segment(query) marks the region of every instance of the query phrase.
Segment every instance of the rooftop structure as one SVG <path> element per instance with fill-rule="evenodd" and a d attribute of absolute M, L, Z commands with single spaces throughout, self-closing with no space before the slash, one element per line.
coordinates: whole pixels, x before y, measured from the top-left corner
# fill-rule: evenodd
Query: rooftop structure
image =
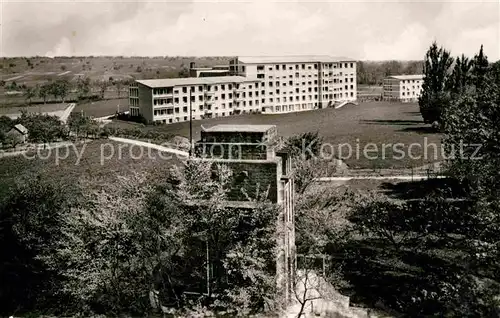
<path fill-rule="evenodd" d="M 238 57 L 238 62 L 246 64 L 264 64 L 287 63 L 305 63 L 313 61 L 321 63 L 332 63 L 349 61 L 354 61 L 356 60 L 351 58 L 345 57 L 336 57 L 324 55 L 302 55 L 298 56 L 244 56 Z"/>
<path fill-rule="evenodd" d="M 225 83 L 239 83 L 247 81 L 248 79 L 244 77 L 240 76 L 221 76 L 219 77 L 199 77 L 179 78 L 157 79 L 137 80 L 136 82 L 150 88 L 161 88 L 179 86 L 202 85 L 218 84 Z"/>
<path fill-rule="evenodd" d="M 219 124 L 221 125 L 216 125 L 208 128 L 204 128 L 202 125 L 202 131 L 207 132 L 260 132 L 264 133 L 270 130 L 275 129 L 276 129 L 276 125 L 239 125 Z"/>
<path fill-rule="evenodd" d="M 424 76 L 425 75 L 419 74 L 415 75 L 403 75 L 389 76 L 386 78 L 391 78 L 401 80 L 422 80 Z"/>

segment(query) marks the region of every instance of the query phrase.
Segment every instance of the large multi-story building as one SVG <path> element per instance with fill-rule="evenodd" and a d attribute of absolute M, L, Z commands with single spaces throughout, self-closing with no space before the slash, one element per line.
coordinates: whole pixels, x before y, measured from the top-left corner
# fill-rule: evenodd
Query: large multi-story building
<path fill-rule="evenodd" d="M 294 195 L 294 185 L 291 168 L 291 160 L 286 152 L 281 151 L 276 126 L 272 125 L 218 125 L 208 128 L 202 126 L 201 139 L 195 145 L 195 156 L 189 160 L 203 160 L 218 164 L 223 164 L 232 169 L 234 180 L 228 196 L 228 204 L 234 208 L 255 209 L 259 194 L 267 194 L 266 199 L 278 206 L 278 221 L 277 225 L 278 253 L 276 260 L 277 287 L 283 300 L 290 300 L 292 294 L 296 262 L 295 251 Z"/>
<path fill-rule="evenodd" d="M 197 69 L 191 64 L 192 71 L 197 77 L 186 78 L 138 80 L 130 89 L 129 98 L 130 115 L 134 116 L 141 115 L 150 122 L 175 123 L 189 120 L 190 112 L 194 120 L 198 119 L 229 116 L 241 113 L 281 113 L 302 111 L 329 107 L 337 103 L 356 100 L 356 63 L 353 59 L 324 56 L 291 56 L 287 57 L 241 57 L 230 60 L 228 76 L 213 76 L 219 73 L 226 74 L 227 70 L 222 67 L 218 69 Z"/>
<path fill-rule="evenodd" d="M 395 100 L 405 102 L 417 102 L 422 90 L 423 75 L 400 75 L 398 76 L 390 76 L 384 79 L 383 86 L 383 98 L 386 100 Z"/>
<path fill-rule="evenodd" d="M 258 82 L 241 76 L 223 76 L 221 77 L 206 77 L 163 79 L 137 80 L 134 86 L 130 86 L 129 101 L 130 116 L 142 115 L 148 122 L 174 123 L 188 121 L 191 113 L 193 120 L 228 116 L 238 113 L 261 112 L 257 89 Z"/>
<path fill-rule="evenodd" d="M 265 113 L 272 113 L 293 112 L 327 107 L 332 106 L 335 102 L 356 100 L 356 63 L 353 59 L 324 56 L 289 56 L 285 57 L 239 57 L 230 61 L 230 70 L 232 74 L 260 80 L 261 104 Z"/>

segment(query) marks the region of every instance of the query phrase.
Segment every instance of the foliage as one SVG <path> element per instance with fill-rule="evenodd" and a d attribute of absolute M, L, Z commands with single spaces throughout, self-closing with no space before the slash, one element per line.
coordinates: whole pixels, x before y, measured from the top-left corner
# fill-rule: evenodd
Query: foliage
<path fill-rule="evenodd" d="M 472 74 L 472 79 L 473 83 L 477 90 L 481 91 L 484 90 L 488 80 L 489 66 L 488 60 L 486 56 L 483 51 L 483 46 L 482 44 L 479 53 L 474 56 Z"/>
<path fill-rule="evenodd" d="M 446 83 L 448 82 L 449 70 L 453 62 L 453 58 L 450 56 L 450 52 L 438 47 L 436 42 L 434 42 L 429 49 L 426 54 L 424 65 L 424 77 L 422 87 L 422 93 L 419 98 L 420 111 L 425 123 L 441 122 L 442 111 L 446 108 L 449 103 L 449 96 L 446 90 Z"/>
<path fill-rule="evenodd" d="M 25 91 L 25 96 L 28 101 L 29 101 L 29 105 L 31 105 L 32 99 L 33 98 L 37 96 L 37 87 L 33 88 L 32 87 L 28 87 Z"/>
<path fill-rule="evenodd" d="M 103 80 L 98 83 L 99 90 L 101 95 L 101 99 L 104 99 L 104 95 L 109 86 L 109 82 L 104 80 Z"/>
<path fill-rule="evenodd" d="M 77 87 L 79 95 L 79 99 L 88 97 L 89 94 L 91 90 L 90 83 L 90 79 L 87 77 L 83 78 L 79 78 L 77 82 Z"/>
<path fill-rule="evenodd" d="M 41 142 L 46 143 L 58 140 L 66 137 L 66 133 L 63 125 L 59 118 L 55 116 L 35 114 L 28 114 L 24 111 L 18 119 L 16 119 L 16 123 L 20 123 L 28 129 L 28 135 L 30 140 L 34 142 Z"/>
<path fill-rule="evenodd" d="M 87 116 L 80 114 L 76 114 L 72 116 L 71 115 L 68 121 L 69 130 L 75 133 L 77 138 L 82 136 L 86 139 L 89 135 L 95 137 L 99 135 L 100 130 L 99 123 Z"/>
<path fill-rule="evenodd" d="M 308 132 L 293 136 L 287 139 L 285 145 L 285 149 L 290 153 L 292 157 L 302 157 L 307 160 L 316 157 L 320 156 L 321 147 L 324 139 L 320 136 L 318 131 L 315 132 Z"/>
<path fill-rule="evenodd" d="M 61 313 L 98 314 L 118 315 L 124 313 L 143 316 L 151 311 L 156 293 L 162 306 L 185 310 L 200 306 L 214 312 L 245 316 L 259 311 L 272 309 L 275 291 L 275 258 L 276 208 L 260 198 L 253 198 L 256 209 L 230 208 L 225 205 L 226 194 L 232 182 L 230 169 L 223 166 L 213 167 L 209 163 L 189 162 L 184 169 L 176 168 L 166 177 L 166 182 L 153 187 L 146 176 L 117 177 L 113 183 L 102 183 L 97 179 L 83 179 L 78 185 L 83 191 L 70 192 L 70 187 L 62 190 L 50 183 L 39 179 L 13 191 L 2 204 L 0 233 L 5 240 L 2 265 L 6 276 L 0 294 L 5 314 L 10 314 L 17 309 L 20 313 L 35 308 L 43 312 L 56 310 Z M 184 294 L 188 290 L 195 294 Z"/>
<path fill-rule="evenodd" d="M 213 170 L 211 163 L 188 162 L 184 170 L 173 170 L 172 181 L 173 187 L 164 188 L 149 200 L 150 210 L 155 215 L 160 215 L 168 221 L 167 227 L 174 238 L 178 249 L 169 262 L 178 270 L 162 271 L 163 278 L 160 293 L 165 303 L 182 303 L 181 296 L 183 291 L 191 291 L 199 294 L 204 303 L 214 310 L 238 313 L 250 313 L 269 307 L 274 294 L 274 274 L 275 262 L 274 255 L 276 211 L 273 207 L 263 203 L 252 209 L 230 208 L 224 205 L 231 181 L 231 171 L 222 165 Z"/>
<path fill-rule="evenodd" d="M 73 310 L 82 313 L 106 313 L 115 315 L 122 312 L 135 313 L 143 313 L 148 311 L 148 295 L 151 277 L 147 267 L 147 260 L 141 258 L 141 233 L 135 231 L 134 227 L 138 219 L 142 214 L 143 199 L 148 189 L 141 178 L 136 176 L 131 178 L 118 178 L 117 182 L 108 186 L 108 192 L 94 190 L 86 196 L 85 204 L 68 215 L 64 220 L 63 238 L 59 240 L 56 253 L 46 260 L 55 270 L 59 270 L 64 278 L 63 292 L 75 300 Z"/>
<path fill-rule="evenodd" d="M 471 84 L 471 72 L 473 64 L 473 61 L 468 59 L 463 53 L 462 56 L 456 58 L 455 65 L 452 73 L 448 80 L 447 86 L 451 93 L 456 95 L 459 94 L 464 93 L 466 88 Z"/>
<path fill-rule="evenodd" d="M 444 143 L 446 147 L 448 174 L 459 188 L 460 197 L 456 197 L 453 191 L 443 191 L 434 186 L 424 197 L 415 198 L 404 196 L 405 201 L 389 200 L 385 197 L 369 198 L 355 209 L 349 219 L 358 235 L 349 235 L 343 247 L 331 250 L 333 256 L 341 255 L 345 258 L 344 277 L 350 281 L 359 301 L 369 302 L 371 306 L 381 302 L 387 307 L 409 316 L 480 317 L 490 317 L 498 314 L 500 282 L 498 259 L 500 252 L 497 233 L 500 229 L 499 170 L 500 160 L 498 122 L 500 118 L 500 83 L 496 67 L 489 66 L 482 50 L 475 57 L 472 68 L 464 56 L 458 60 L 447 89 L 451 92 L 448 103 L 439 116 L 445 133 Z M 438 61 L 445 51 L 434 46 L 434 52 L 428 55 Z M 436 81 L 436 88 L 441 89 L 441 81 Z"/>
<path fill-rule="evenodd" d="M 57 100 L 58 96 L 64 104 L 65 99 L 69 92 L 70 86 L 70 84 L 67 80 L 63 79 L 59 79 L 46 85 L 41 97 L 45 99 L 47 95 L 53 95 L 56 100 Z"/>
<path fill-rule="evenodd" d="M 43 99 L 44 105 L 46 102 L 47 98 L 50 93 L 50 86 L 47 84 L 45 84 L 41 86 L 40 87 L 38 90 L 38 97 Z"/>
<path fill-rule="evenodd" d="M 71 200 L 76 192 L 68 187 L 62 188 L 49 180 L 34 178 L 18 185 L 6 196 L 0 204 L 0 236 L 2 240 L 0 270 L 2 283 L 0 287 L 0 300 L 2 304 L 1 313 L 6 316 L 15 313 L 24 313 L 31 310 L 38 310 L 42 308 L 56 308 L 65 306 L 68 299 L 59 293 L 61 286 L 61 278 L 57 270 L 53 270 L 44 263 L 42 258 L 54 256 L 55 246 L 62 236 L 61 232 L 63 225 L 62 219 L 70 213 L 71 206 L 76 203 Z"/>
<path fill-rule="evenodd" d="M 363 85 L 377 85 L 381 86 L 385 77 L 391 75 L 410 74 L 422 74 L 423 62 L 421 61 L 408 61 L 404 62 L 400 61 L 384 61 L 380 62 L 368 61 L 357 61 L 357 76 L 358 84 Z"/>

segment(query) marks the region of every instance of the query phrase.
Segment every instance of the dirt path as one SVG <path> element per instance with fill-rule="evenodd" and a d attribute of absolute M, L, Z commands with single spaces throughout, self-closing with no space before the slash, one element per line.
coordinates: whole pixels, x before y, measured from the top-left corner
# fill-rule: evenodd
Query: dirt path
<path fill-rule="evenodd" d="M 151 143 L 136 140 L 124 138 L 114 137 L 109 137 L 109 139 L 114 141 L 131 144 L 158 150 L 164 152 L 171 153 L 176 155 L 183 159 L 188 157 L 190 153 L 176 149 L 166 147 Z"/>

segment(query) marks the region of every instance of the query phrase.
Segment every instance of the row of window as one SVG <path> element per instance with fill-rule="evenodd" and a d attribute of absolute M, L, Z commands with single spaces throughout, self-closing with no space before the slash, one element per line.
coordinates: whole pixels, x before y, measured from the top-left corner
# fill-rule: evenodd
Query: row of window
<path fill-rule="evenodd" d="M 341 67 L 347 68 L 351 68 L 355 67 L 353 62 L 348 62 L 350 63 L 324 63 L 323 66 L 325 68 L 343 68 Z M 295 64 L 295 70 L 300 70 L 298 69 L 306 70 L 306 69 L 310 70 L 314 69 L 317 70 L 318 68 L 318 64 L 316 63 L 312 65 L 308 64 Z M 275 70 L 276 71 L 282 70 L 283 71 L 287 70 L 287 66 L 286 64 L 282 64 L 281 66 L 277 64 L 278 65 L 272 66 L 268 66 L 268 70 L 271 71 Z M 257 70 L 259 71 L 263 71 L 265 70 L 265 66 L 263 65 L 257 65 Z M 289 65 L 288 66 L 288 70 L 293 70 L 293 66 Z"/>
<path fill-rule="evenodd" d="M 178 94 L 181 92 L 177 89 L 174 89 L 171 87 L 167 88 L 153 88 L 153 95 L 159 95 Z M 296 85 L 318 85 L 318 80 L 311 81 L 305 82 L 295 82 L 291 80 L 287 84 L 291 86 Z M 287 86 L 286 82 L 281 83 L 280 81 L 271 82 L 267 82 L 267 87 L 272 87 L 276 84 L 276 87 L 283 86 Z M 230 90 L 234 89 L 232 84 L 224 85 L 226 84 L 221 84 L 220 87 L 221 91 L 225 91 L 226 89 Z M 198 86 L 198 93 L 211 92 L 211 86 L 208 86 L 205 92 L 203 86 Z M 254 86 L 251 84 L 246 87 L 238 84 L 234 87 L 237 89 L 246 89 L 251 90 Z M 138 97 L 138 90 L 130 89 L 130 97 Z M 335 78 L 333 81 L 334 84 L 343 83 L 343 80 Z M 188 87 L 182 87 L 182 93 L 187 94 L 188 92 Z M 346 83 L 350 81 L 352 83 L 354 82 L 354 78 L 345 78 Z M 219 86 L 215 84 L 213 92 L 219 91 Z M 191 86 L 191 92 L 196 92 L 195 86 Z M 261 81 L 260 87 L 265 87 L 266 83 Z M 333 83 L 331 81 L 327 81 L 323 80 L 323 84 Z M 259 83 L 255 83 L 255 88 L 259 87 Z"/>
<path fill-rule="evenodd" d="M 192 118 L 194 120 L 201 119 L 222 117 L 231 116 L 233 115 L 233 112 L 223 112 L 221 113 L 208 114 L 200 115 L 193 115 Z M 163 123 L 173 123 L 185 121 L 188 121 L 189 117 L 190 116 L 182 116 L 184 117 L 179 117 L 164 119 L 155 120 L 156 122 Z M 247 111 L 243 110 L 241 113 L 245 114 L 246 113 L 257 113 L 261 111 L 262 110 L 251 110 Z"/>
<path fill-rule="evenodd" d="M 410 92 L 409 92 L 407 92 L 406 96 L 418 96 L 421 94 L 417 93 L 416 95 L 415 91 L 413 91 L 411 92 L 413 94 L 410 94 Z M 402 92 L 402 96 L 405 96 L 405 92 Z"/>
<path fill-rule="evenodd" d="M 417 83 L 417 84 L 421 82 L 421 80 L 403 80 L 401 81 L 404 85 L 406 83 L 410 84 L 411 83 Z"/>
<path fill-rule="evenodd" d="M 278 112 L 297 111 L 311 109 L 313 109 L 313 107 L 317 107 L 318 103 L 313 103 L 301 104 L 287 105 L 278 105 L 273 108 L 274 107 L 269 107 L 270 112 Z"/>
<path fill-rule="evenodd" d="M 175 98 L 155 99 L 153 101 L 153 105 L 157 106 L 160 105 L 166 105 L 179 104 L 180 98 L 176 97 Z M 243 98 L 247 98 L 259 97 L 259 90 L 254 92 L 244 92 L 235 94 L 236 99 Z M 289 91 L 290 94 L 304 94 L 308 92 L 311 93 L 313 92 L 313 88 L 308 86 L 307 90 L 300 90 L 300 88 L 295 88 L 295 91 Z M 280 91 L 280 89 L 276 89 L 275 92 L 269 91 L 269 95 L 273 96 L 274 92 L 277 95 L 286 95 L 288 91 Z M 198 95 L 198 101 L 203 102 L 204 100 L 211 101 L 211 97 L 205 97 L 202 95 Z M 354 89 L 354 85 L 344 85 L 345 90 Z M 181 98 L 183 103 L 188 103 L 188 98 L 189 97 L 185 96 Z M 233 99 L 233 93 L 227 94 L 228 99 Z M 221 100 L 226 100 L 226 94 L 221 94 Z M 196 96 L 191 96 L 191 102 L 196 102 Z M 323 87 L 323 91 L 330 91 L 328 87 Z M 219 96 L 215 96 L 213 100 L 217 101 L 219 100 Z M 333 91 L 342 90 L 342 87 L 336 88 Z M 318 91 L 318 87 L 314 87 L 314 92 L 319 92 Z M 261 93 L 264 97 L 265 94 L 264 89 Z M 134 104 L 130 104 L 134 106 Z M 138 99 L 137 104 L 138 106 Z M 298 96 L 295 97 L 298 98 Z"/>
<path fill-rule="evenodd" d="M 416 88 L 413 84 L 412 89 L 421 89 L 421 87 L 417 85 Z M 403 91 L 405 89 L 410 90 L 410 89 L 409 85 L 408 87 L 402 86 Z"/>
<path fill-rule="evenodd" d="M 138 107 L 139 105 L 139 99 L 137 98 L 130 98 L 129 101 L 129 105 L 133 107 Z"/>
<path fill-rule="evenodd" d="M 221 84 L 217 85 L 199 85 L 197 90 L 195 86 L 185 86 L 178 89 L 173 87 L 159 88 L 153 88 L 153 95 L 177 94 L 181 92 L 185 94 L 188 93 L 188 87 L 190 87 L 190 92 L 194 92 L 198 91 L 199 93 L 206 92 L 212 92 L 212 86 L 214 92 L 219 91 L 219 85 L 221 91 L 229 90 L 233 90 L 233 88 L 238 89 L 245 89 L 246 86 L 238 84 Z M 249 84 L 247 89 L 252 89 L 253 85 Z M 257 83 L 255 83 L 255 87 L 259 87 Z"/>

